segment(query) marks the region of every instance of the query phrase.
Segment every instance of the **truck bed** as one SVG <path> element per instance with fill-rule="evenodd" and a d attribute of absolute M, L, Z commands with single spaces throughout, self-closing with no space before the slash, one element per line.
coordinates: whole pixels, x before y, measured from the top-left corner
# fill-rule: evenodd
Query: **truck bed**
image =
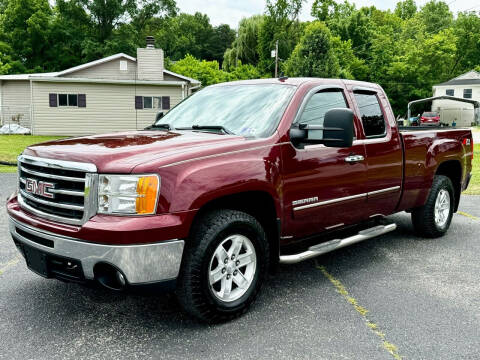
<path fill-rule="evenodd" d="M 399 208 L 403 210 L 407 210 L 422 205 L 425 201 L 439 165 L 448 162 L 456 162 L 462 175 L 461 182 L 462 186 L 467 181 L 466 176 L 471 172 L 473 144 L 471 132 L 468 128 L 411 127 L 410 127 L 400 127 L 399 133 L 402 140 L 404 152 L 404 178 L 403 195 L 400 203 Z M 456 201 L 459 200 L 460 192 L 464 189 L 456 189 Z M 464 142 L 465 139 L 470 139 L 470 142 Z"/>

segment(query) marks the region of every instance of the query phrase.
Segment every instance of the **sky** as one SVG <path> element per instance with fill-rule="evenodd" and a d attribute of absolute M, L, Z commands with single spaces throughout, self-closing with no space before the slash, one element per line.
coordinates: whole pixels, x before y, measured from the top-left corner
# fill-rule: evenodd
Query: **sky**
<path fill-rule="evenodd" d="M 181 11 L 192 14 L 198 11 L 209 16 L 212 24 L 216 26 L 220 24 L 227 24 L 236 29 L 240 20 L 244 17 L 248 17 L 255 14 L 260 14 L 264 12 L 265 6 L 265 0 L 177 0 L 177 5 Z M 480 10 L 480 0 L 445 0 L 454 13 L 467 10 Z M 364 6 L 369 6 L 373 5 L 382 10 L 391 9 L 395 9 L 396 0 L 349 0 L 356 4 L 357 8 Z M 314 0 L 306 0 L 300 17 L 302 21 L 312 20 L 310 13 L 311 7 Z M 417 0 L 417 5 L 422 5 L 429 0 Z"/>

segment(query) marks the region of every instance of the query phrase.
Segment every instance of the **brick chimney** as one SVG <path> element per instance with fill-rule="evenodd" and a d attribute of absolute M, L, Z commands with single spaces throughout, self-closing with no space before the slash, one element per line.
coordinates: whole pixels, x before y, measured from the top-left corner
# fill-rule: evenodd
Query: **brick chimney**
<path fill-rule="evenodd" d="M 146 36 L 146 48 L 137 48 L 137 80 L 163 81 L 164 59 L 164 54 L 162 49 L 155 49 L 155 41 L 153 36 Z"/>

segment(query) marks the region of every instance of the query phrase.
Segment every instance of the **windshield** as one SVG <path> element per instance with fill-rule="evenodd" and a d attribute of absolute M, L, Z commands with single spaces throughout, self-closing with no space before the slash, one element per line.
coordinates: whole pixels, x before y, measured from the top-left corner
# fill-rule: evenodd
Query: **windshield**
<path fill-rule="evenodd" d="M 425 117 L 436 117 L 437 115 L 437 113 L 433 112 L 426 112 L 422 115 Z"/>
<path fill-rule="evenodd" d="M 170 111 L 163 117 L 157 121 L 155 125 L 168 124 L 171 129 L 181 129 L 202 128 L 202 131 L 218 131 L 219 128 L 223 128 L 225 132 L 248 137 L 268 137 L 274 132 L 287 105 L 295 90 L 294 86 L 275 84 L 257 84 L 253 85 L 228 85 L 207 87 L 191 96 Z"/>

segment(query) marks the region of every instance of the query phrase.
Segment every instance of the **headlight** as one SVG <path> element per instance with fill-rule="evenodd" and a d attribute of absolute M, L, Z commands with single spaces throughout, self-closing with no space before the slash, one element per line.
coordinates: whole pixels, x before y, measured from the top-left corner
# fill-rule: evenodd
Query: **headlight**
<path fill-rule="evenodd" d="M 160 182 L 160 178 L 156 175 L 100 175 L 98 189 L 98 213 L 107 214 L 155 214 L 157 202 Z"/>

